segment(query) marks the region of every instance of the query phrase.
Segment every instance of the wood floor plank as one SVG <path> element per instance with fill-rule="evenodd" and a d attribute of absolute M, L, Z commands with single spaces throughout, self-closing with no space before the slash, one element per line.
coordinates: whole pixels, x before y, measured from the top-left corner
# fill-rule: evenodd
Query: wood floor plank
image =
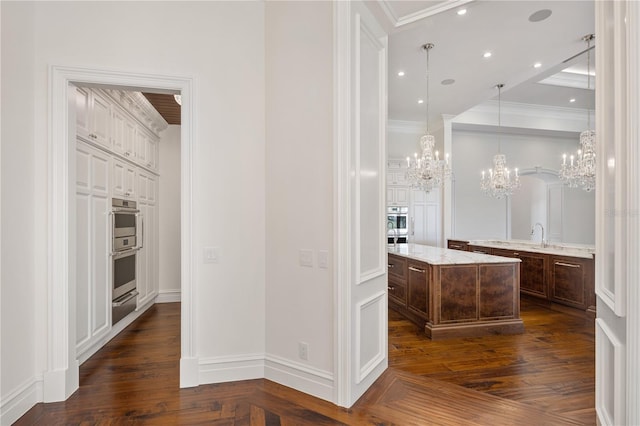
<path fill-rule="evenodd" d="M 251 380 L 198 386 L 179 390 L 180 328 L 180 304 L 157 304 L 82 365 L 80 371 L 80 388 L 65 402 L 35 405 L 15 425 L 113 425 L 130 424 L 153 425 L 365 425 L 508 425 L 519 424 L 560 425 L 595 425 L 594 394 L 595 337 L 593 319 L 574 309 L 539 303 L 524 299 L 522 303 L 522 314 L 526 330 L 524 335 L 492 336 L 432 341 L 412 324 L 389 310 L 389 368 L 360 400 L 348 410 L 267 380 Z"/>

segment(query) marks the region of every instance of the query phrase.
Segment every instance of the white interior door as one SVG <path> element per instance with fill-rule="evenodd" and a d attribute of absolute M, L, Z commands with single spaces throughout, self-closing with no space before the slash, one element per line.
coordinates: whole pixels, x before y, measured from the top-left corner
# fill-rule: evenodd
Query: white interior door
<path fill-rule="evenodd" d="M 337 102 L 337 151 L 338 171 L 336 192 L 338 196 L 337 269 L 339 316 L 338 320 L 337 373 L 338 405 L 351 406 L 371 385 L 387 367 L 387 273 L 385 219 L 385 201 L 387 81 L 387 36 L 369 10 L 360 2 L 337 2 L 337 47 L 338 57 Z"/>
<path fill-rule="evenodd" d="M 596 112 L 597 162 L 596 203 L 596 283 L 597 305 L 596 334 L 596 408 L 599 425 L 640 425 L 640 308 L 640 269 L 638 262 L 640 255 L 640 176 L 637 171 L 640 160 L 639 138 L 640 90 L 640 4 L 634 1 L 596 2 Z"/>

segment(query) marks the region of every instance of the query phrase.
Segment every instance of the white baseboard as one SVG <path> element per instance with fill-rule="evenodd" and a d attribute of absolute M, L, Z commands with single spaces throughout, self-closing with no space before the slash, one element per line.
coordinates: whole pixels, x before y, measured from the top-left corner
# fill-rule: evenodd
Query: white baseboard
<path fill-rule="evenodd" d="M 176 289 L 174 290 L 160 290 L 158 295 L 154 303 L 166 303 L 181 302 L 181 289 Z"/>
<path fill-rule="evenodd" d="M 264 354 L 259 354 L 249 354 L 238 356 L 233 356 L 202 358 L 199 361 L 199 384 L 206 384 L 245 380 L 264 378 Z"/>
<path fill-rule="evenodd" d="M 8 425 L 12 424 L 28 411 L 36 404 L 43 401 L 43 383 L 42 379 L 33 378 L 32 380 L 24 383 L 14 390 L 0 400 L 0 425 Z"/>
<path fill-rule="evenodd" d="M 334 379 L 332 373 L 321 370 L 273 355 L 267 354 L 265 360 L 265 378 L 272 381 L 330 402 L 334 402 Z"/>

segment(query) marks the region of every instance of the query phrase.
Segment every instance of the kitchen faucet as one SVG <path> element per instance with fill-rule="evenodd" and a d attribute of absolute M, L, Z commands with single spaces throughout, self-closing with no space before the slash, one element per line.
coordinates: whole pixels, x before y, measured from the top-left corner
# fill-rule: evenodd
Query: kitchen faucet
<path fill-rule="evenodd" d="M 541 230 L 541 247 L 543 248 L 546 246 L 544 238 L 544 228 L 542 224 L 538 222 L 536 222 L 532 228 L 531 233 L 531 235 L 534 235 L 535 230 L 536 226 L 540 226 Z"/>
<path fill-rule="evenodd" d="M 398 235 L 398 231 L 395 225 L 392 221 L 388 221 L 387 226 L 389 230 L 393 231 L 393 244 L 395 248 L 397 245 Z"/>

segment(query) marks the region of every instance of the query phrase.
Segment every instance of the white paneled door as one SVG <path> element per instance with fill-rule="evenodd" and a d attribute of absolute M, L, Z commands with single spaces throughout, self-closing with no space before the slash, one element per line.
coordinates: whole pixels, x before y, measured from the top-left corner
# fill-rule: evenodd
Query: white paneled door
<path fill-rule="evenodd" d="M 596 2 L 596 132 L 597 142 L 596 222 L 596 283 L 597 305 L 596 334 L 596 408 L 599 425 L 640 425 L 640 286 L 640 175 L 637 170 L 640 163 L 639 135 L 640 95 L 640 4 L 634 1 Z"/>
<path fill-rule="evenodd" d="M 387 367 L 387 276 L 385 223 L 386 153 L 385 149 L 387 89 L 387 36 L 369 10 L 360 2 L 336 2 L 337 63 L 336 120 L 337 125 L 336 148 L 338 167 L 336 183 L 338 225 L 337 242 L 338 287 L 337 292 L 340 311 L 338 321 L 338 344 L 336 350 L 338 405 L 350 407 L 371 385 Z"/>

